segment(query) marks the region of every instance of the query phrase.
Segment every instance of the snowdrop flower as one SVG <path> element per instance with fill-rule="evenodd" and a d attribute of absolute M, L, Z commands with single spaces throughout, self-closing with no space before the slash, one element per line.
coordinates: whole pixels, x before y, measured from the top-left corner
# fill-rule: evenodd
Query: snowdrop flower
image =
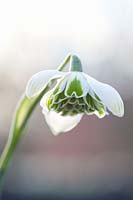
<path fill-rule="evenodd" d="M 66 132 L 74 128 L 80 121 L 84 114 L 90 115 L 94 114 L 101 118 L 102 118 L 106 115 L 108 115 L 108 111 L 112 112 L 115 116 L 122 117 L 124 114 L 124 107 L 123 102 L 118 92 L 112 87 L 108 85 L 98 81 L 82 71 L 82 66 L 80 61 L 77 56 L 71 56 L 71 61 L 70 68 L 68 72 L 63 72 L 56 70 L 48 70 L 42 71 L 32 76 L 27 85 L 26 90 L 26 94 L 28 98 L 34 97 L 40 94 L 50 82 L 50 81 L 57 78 L 57 82 L 52 89 L 45 94 L 41 100 L 40 104 L 42 108 L 42 111 L 48 124 L 52 131 L 55 136 L 62 132 Z"/>

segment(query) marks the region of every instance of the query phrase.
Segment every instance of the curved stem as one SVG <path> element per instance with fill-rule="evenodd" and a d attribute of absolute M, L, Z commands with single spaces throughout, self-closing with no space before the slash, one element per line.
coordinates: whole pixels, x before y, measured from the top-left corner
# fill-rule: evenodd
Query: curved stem
<path fill-rule="evenodd" d="M 61 63 L 57 69 L 57 70 L 62 71 L 66 66 L 70 60 L 71 58 L 71 54 L 69 54 L 69 56 L 68 54 L 62 63 Z"/>
<path fill-rule="evenodd" d="M 37 105 L 40 101 L 43 95 L 50 89 L 52 84 L 57 80 L 54 79 L 49 82 L 45 88 L 41 93 L 40 95 L 34 98 L 30 99 L 28 99 L 24 94 L 22 97 L 18 105 L 15 113 L 13 118 L 12 125 L 10 131 L 8 140 L 0 158 L 0 187 L 1 189 L 3 177 L 7 169 L 9 163 L 15 150 L 17 145 L 19 142 L 25 131 L 26 126 L 29 119 L 31 115 L 35 109 Z M 70 61 L 70 54 L 58 68 L 59 71 L 62 71 L 69 61 Z"/>
<path fill-rule="evenodd" d="M 13 118 L 12 125 L 10 130 L 9 137 L 3 152 L 0 159 L 0 187 L 2 182 L 1 182 L 4 175 L 6 171 L 10 160 L 15 150 L 17 145 L 19 142 L 21 138 L 24 133 L 25 128 L 29 118 L 40 100 L 42 98 L 43 94 L 47 92 L 49 88 L 48 85 L 43 92 L 36 98 L 31 100 L 29 99 L 24 95 L 22 97 L 19 103 L 14 116 Z"/>

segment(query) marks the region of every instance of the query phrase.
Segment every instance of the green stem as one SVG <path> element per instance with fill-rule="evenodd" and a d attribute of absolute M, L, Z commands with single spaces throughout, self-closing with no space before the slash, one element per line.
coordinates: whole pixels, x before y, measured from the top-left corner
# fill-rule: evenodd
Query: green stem
<path fill-rule="evenodd" d="M 58 66 L 60 67 L 56 68 L 60 71 L 62 71 L 66 66 L 70 60 L 71 59 L 71 55 L 69 55 L 71 54 L 67 55 L 63 62 L 62 61 L 61 65 Z"/>
<path fill-rule="evenodd" d="M 42 97 L 47 91 L 48 91 L 49 87 L 48 85 L 44 90 L 38 97 L 33 99 L 28 99 L 24 94 L 22 97 L 19 103 L 17 108 L 13 119 L 12 124 L 10 131 L 8 140 L 5 147 L 0 159 L 0 188 L 2 187 L 2 183 L 3 177 L 7 169 L 9 162 L 10 161 L 15 150 L 17 145 L 21 139 L 25 131 L 26 125 L 32 113 Z"/>
<path fill-rule="evenodd" d="M 17 107 L 15 114 L 13 118 L 12 125 L 10 130 L 9 137 L 4 149 L 0 158 L 0 188 L 2 188 L 2 183 L 3 177 L 8 167 L 10 161 L 12 157 L 17 145 L 20 141 L 20 140 L 23 135 L 24 134 L 27 123 L 31 115 L 35 109 L 37 105 L 40 101 L 44 94 L 50 89 L 52 84 L 57 80 L 53 79 L 52 81 L 48 83 L 44 90 L 42 91 L 40 95 L 34 98 L 30 99 L 28 99 L 24 94 L 22 97 Z M 70 61 L 70 54 L 58 68 L 59 71 L 62 71 L 69 61 Z"/>

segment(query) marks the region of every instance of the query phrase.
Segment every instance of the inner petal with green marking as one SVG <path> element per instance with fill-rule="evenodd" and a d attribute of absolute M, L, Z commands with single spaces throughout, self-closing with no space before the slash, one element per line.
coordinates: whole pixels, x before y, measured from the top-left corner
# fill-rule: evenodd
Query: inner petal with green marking
<path fill-rule="evenodd" d="M 99 115 L 104 115 L 104 113 L 105 113 L 103 104 L 100 102 L 93 99 L 88 93 L 86 97 L 76 98 L 74 94 L 73 97 L 66 97 L 64 94 L 64 92 L 61 93 L 56 95 L 51 94 L 49 98 L 47 98 L 47 102 L 46 103 L 49 110 L 53 110 L 60 114 L 64 116 L 67 115 L 73 116 L 74 115 L 81 113 L 92 114 L 96 111 L 98 111 Z M 61 97 L 65 96 L 64 97 L 64 98 Z"/>
<path fill-rule="evenodd" d="M 66 94 L 69 96 L 76 95 L 78 97 L 82 96 L 83 92 L 83 90 L 80 80 L 76 79 L 78 78 L 76 76 L 70 83 L 68 88 L 66 90 Z"/>
<path fill-rule="evenodd" d="M 62 82 L 59 82 L 52 93 L 48 97 L 46 102 L 47 108 L 61 114 L 62 116 L 66 116 L 67 115 L 72 116 L 78 114 L 84 113 L 90 115 L 88 114 L 92 114 L 96 111 L 98 112 L 100 116 L 104 115 L 105 113 L 104 107 L 99 97 L 95 94 L 94 94 L 93 98 L 88 92 L 86 96 L 81 97 L 84 91 L 83 91 L 81 82 L 77 79 L 76 75 L 74 79 L 70 81 L 69 79 L 63 83 L 63 80 L 60 81 Z M 59 86 L 63 85 L 64 83 L 64 85 L 61 90 Z M 68 85 L 68 80 L 69 82 L 69 88 Z"/>

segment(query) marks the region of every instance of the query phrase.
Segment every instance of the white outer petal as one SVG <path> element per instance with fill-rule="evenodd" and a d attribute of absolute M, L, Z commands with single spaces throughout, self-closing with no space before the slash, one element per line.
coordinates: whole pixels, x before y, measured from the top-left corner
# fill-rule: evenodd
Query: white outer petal
<path fill-rule="evenodd" d="M 35 96 L 39 94 L 46 86 L 46 84 L 47 84 L 49 80 L 56 78 L 60 78 L 61 77 L 65 74 L 66 74 L 65 72 L 61 72 L 56 70 L 44 70 L 46 71 L 41 71 L 32 76 L 30 80 L 29 80 L 27 85 L 26 88 L 26 96 L 30 98 Z"/>
<path fill-rule="evenodd" d="M 67 72 L 64 77 L 63 77 L 57 81 L 57 83 L 55 87 L 55 89 L 57 85 L 57 88 L 59 84 L 59 89 L 57 93 L 56 94 L 56 95 L 62 92 L 63 92 L 64 88 L 65 89 L 68 79 L 70 73 L 68 72 Z"/>
<path fill-rule="evenodd" d="M 62 132 L 66 132 L 69 131 L 75 127 L 80 121 L 83 115 L 81 114 L 80 114 L 73 116 L 61 116 L 60 114 L 53 111 L 45 112 L 47 111 L 43 110 L 43 113 L 45 117 L 46 121 L 50 128 L 52 132 L 55 136 Z"/>
<path fill-rule="evenodd" d="M 111 86 L 110 86 L 107 84 L 102 83 L 91 77 L 84 73 L 84 75 L 87 79 L 89 84 L 92 89 L 102 101 L 103 103 L 108 109 L 109 110 L 115 115 L 119 117 L 122 117 L 124 114 L 124 105 L 121 97 L 117 91 Z"/>

